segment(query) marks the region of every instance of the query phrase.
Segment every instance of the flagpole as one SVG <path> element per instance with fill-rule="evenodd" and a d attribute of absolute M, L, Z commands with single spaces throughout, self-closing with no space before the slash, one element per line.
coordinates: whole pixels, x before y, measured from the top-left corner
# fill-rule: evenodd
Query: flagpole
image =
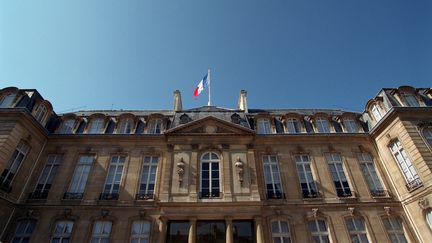
<path fill-rule="evenodd" d="M 207 73 L 208 77 L 208 92 L 209 90 L 208 95 L 208 106 L 211 106 L 211 82 L 210 73 L 210 69 L 208 69 L 208 75 Z"/>

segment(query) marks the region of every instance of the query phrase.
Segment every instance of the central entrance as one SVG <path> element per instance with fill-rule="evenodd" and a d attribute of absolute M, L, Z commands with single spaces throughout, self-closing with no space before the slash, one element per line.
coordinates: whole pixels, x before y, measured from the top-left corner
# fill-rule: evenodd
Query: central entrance
<path fill-rule="evenodd" d="M 197 228 L 197 243 L 224 243 L 226 238 L 225 233 L 225 229 L 226 229 L 224 221 L 197 221 L 196 230 Z"/>

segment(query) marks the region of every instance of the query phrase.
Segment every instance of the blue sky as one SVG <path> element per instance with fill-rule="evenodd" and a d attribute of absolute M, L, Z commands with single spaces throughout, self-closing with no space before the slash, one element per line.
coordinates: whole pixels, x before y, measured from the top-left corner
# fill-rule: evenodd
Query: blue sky
<path fill-rule="evenodd" d="M 192 92 L 209 67 L 212 71 L 212 102 L 217 106 L 235 108 L 240 90 L 247 89 L 249 106 L 257 108 L 338 108 L 363 112 L 365 103 L 383 87 L 397 87 L 401 85 L 411 85 L 417 87 L 432 87 L 432 1 L 367 0 L 363 1 L 345 0 L 267 0 L 217 0 L 148 1 L 140 0 L 44 1 L 15 1 L 0 1 L 0 87 L 36 88 L 52 103 L 56 112 L 62 112 L 79 107 L 91 109 L 172 109 L 172 91 L 179 89 L 182 93 L 184 109 L 207 105 L 207 92 L 202 93 L 198 99 L 193 99 Z"/>

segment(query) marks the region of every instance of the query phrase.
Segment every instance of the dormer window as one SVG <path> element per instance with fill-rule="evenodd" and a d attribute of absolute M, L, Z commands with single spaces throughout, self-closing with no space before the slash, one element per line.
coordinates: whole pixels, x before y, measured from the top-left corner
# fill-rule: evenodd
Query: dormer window
<path fill-rule="evenodd" d="M 358 131 L 358 127 L 356 121 L 352 119 L 344 119 L 343 122 L 344 127 L 346 131 L 346 132 L 351 133 L 357 133 Z"/>
<path fill-rule="evenodd" d="M 133 126 L 134 123 L 133 123 L 132 119 L 128 118 L 129 119 L 125 119 L 121 120 L 119 125 L 118 132 L 120 134 L 130 134 L 132 132 Z"/>
<path fill-rule="evenodd" d="M 91 121 L 90 126 L 88 132 L 90 134 L 98 134 L 102 133 L 102 131 L 104 127 L 104 120 L 101 118 L 96 118 Z"/>
<path fill-rule="evenodd" d="M 37 121 L 41 123 L 42 123 L 47 112 L 47 110 L 45 106 L 40 104 L 41 105 L 38 105 L 34 113 L 34 116 Z"/>
<path fill-rule="evenodd" d="M 289 118 L 288 120 L 287 118 L 287 132 L 290 133 L 299 133 L 301 132 L 300 127 L 299 121 L 298 120 L 293 118 Z"/>
<path fill-rule="evenodd" d="M 231 121 L 236 124 L 240 124 L 241 120 L 241 117 L 236 113 L 231 116 Z"/>
<path fill-rule="evenodd" d="M 60 128 L 59 133 L 64 134 L 68 134 L 73 133 L 73 129 L 75 125 L 75 119 L 67 119 L 69 120 L 65 120 L 62 124 L 61 129 Z"/>
<path fill-rule="evenodd" d="M 318 132 L 321 133 L 329 133 L 330 131 L 328 120 L 323 118 L 318 118 L 315 120 L 315 124 Z"/>
<path fill-rule="evenodd" d="M 153 134 L 161 134 L 162 130 L 162 119 L 155 119 L 150 122 L 149 127 L 148 133 Z"/>
<path fill-rule="evenodd" d="M 191 121 L 190 117 L 186 114 L 184 114 L 180 116 L 180 124 L 185 124 Z"/>
<path fill-rule="evenodd" d="M 406 105 L 406 106 L 413 107 L 419 107 L 420 105 L 418 101 L 414 95 L 409 93 L 403 93 L 402 95 L 405 101 Z"/>
<path fill-rule="evenodd" d="M 427 127 L 425 128 L 424 128 L 422 132 L 423 132 L 423 135 L 430 147 L 431 145 L 432 147 L 432 127 Z"/>
<path fill-rule="evenodd" d="M 380 110 L 377 104 L 374 104 L 372 107 L 371 111 L 372 111 L 373 116 L 377 122 L 381 120 L 383 116 L 382 115 Z"/>
<path fill-rule="evenodd" d="M 260 134 L 271 134 L 271 128 L 270 121 L 267 119 L 259 119 L 257 125 L 259 135 Z"/>
<path fill-rule="evenodd" d="M 9 108 L 11 107 L 16 96 L 16 94 L 14 93 L 10 94 L 9 94 L 5 96 L 0 99 L 0 108 Z"/>

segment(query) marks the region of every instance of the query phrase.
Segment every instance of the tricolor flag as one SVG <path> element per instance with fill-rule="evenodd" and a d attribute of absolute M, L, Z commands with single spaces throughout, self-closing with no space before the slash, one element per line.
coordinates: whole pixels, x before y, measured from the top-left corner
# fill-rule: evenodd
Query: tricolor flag
<path fill-rule="evenodd" d="M 204 88 L 208 86 L 210 82 L 208 78 L 208 74 L 207 73 L 204 77 L 199 83 L 195 89 L 193 94 L 196 98 L 204 89 Z"/>

